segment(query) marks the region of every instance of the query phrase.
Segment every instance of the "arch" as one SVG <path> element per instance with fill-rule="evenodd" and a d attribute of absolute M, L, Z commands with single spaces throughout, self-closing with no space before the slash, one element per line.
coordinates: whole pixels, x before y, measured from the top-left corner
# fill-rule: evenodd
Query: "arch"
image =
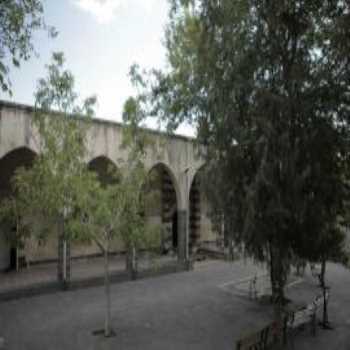
<path fill-rule="evenodd" d="M 201 222 L 201 186 L 200 175 L 203 170 L 203 167 L 200 167 L 194 174 L 191 182 L 189 188 L 188 197 L 189 219 L 188 229 L 189 231 L 189 246 L 191 252 L 200 238 Z"/>
<path fill-rule="evenodd" d="M 0 160 L 0 201 L 4 198 L 11 195 L 14 190 L 12 184 L 12 180 L 17 170 L 21 167 L 27 168 L 32 166 L 34 160 L 37 154 L 27 147 L 20 147 L 14 149 L 3 156 Z M 6 224 L 0 227 L 0 271 L 8 268 L 15 269 L 17 264 L 17 247 L 5 240 L 4 232 L 10 233 L 14 228 Z"/>
<path fill-rule="evenodd" d="M 6 142 L 6 140 L 2 140 L 0 144 L 0 159 L 4 158 L 5 157 L 14 151 L 25 149 L 37 155 L 40 153 L 39 149 L 35 143 L 31 139 L 24 142 L 18 137 L 14 137 L 14 138 L 10 140 L 13 142 Z"/>
<path fill-rule="evenodd" d="M 178 186 L 172 171 L 163 163 L 157 163 L 149 170 L 146 183 L 144 187 L 146 204 L 145 214 L 149 223 L 159 225 L 161 226 L 161 249 L 164 254 L 171 250 L 176 250 L 178 246 L 178 223 L 179 195 Z"/>
<path fill-rule="evenodd" d="M 199 245 L 204 242 L 208 243 L 215 240 L 215 236 L 212 235 L 212 225 L 209 213 L 211 212 L 210 203 L 203 184 L 203 178 L 205 175 L 205 164 L 204 164 L 194 172 L 188 194 L 189 221 L 188 225 L 189 235 L 189 245 L 190 251 L 193 251 L 195 246 Z"/>
<path fill-rule="evenodd" d="M 105 185 L 114 183 L 114 182 L 118 180 L 117 176 L 118 168 L 116 164 L 109 158 L 103 155 L 96 157 L 89 161 L 88 165 L 87 165 L 89 170 L 95 172 L 100 182 Z"/>
<path fill-rule="evenodd" d="M 153 164 L 152 165 L 152 166 L 148 168 L 148 177 L 154 169 L 162 169 L 166 171 L 166 172 L 169 176 L 174 187 L 174 188 L 176 195 L 177 203 L 177 207 L 180 207 L 181 199 L 181 193 L 179 183 L 176 178 L 175 173 L 170 166 L 161 161 Z"/>
<path fill-rule="evenodd" d="M 1 168 L 0 177 L 0 197 L 2 197 L 10 194 L 12 190 L 12 186 L 11 181 L 15 174 L 16 170 L 22 167 L 28 168 L 32 165 L 34 160 L 38 155 L 28 147 L 20 147 L 14 149 L 10 151 L 6 154 L 0 159 L 0 170 Z"/>
<path fill-rule="evenodd" d="M 196 178 L 197 178 L 203 174 L 205 170 L 206 166 L 205 162 L 198 167 L 193 169 L 191 173 L 191 175 L 189 179 L 189 186 L 187 195 L 189 199 L 189 192 L 192 185 Z"/>

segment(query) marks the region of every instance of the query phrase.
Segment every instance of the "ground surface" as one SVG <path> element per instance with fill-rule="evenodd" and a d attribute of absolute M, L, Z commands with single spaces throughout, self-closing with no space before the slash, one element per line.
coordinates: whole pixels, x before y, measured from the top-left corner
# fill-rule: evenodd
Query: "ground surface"
<path fill-rule="evenodd" d="M 0 294 L 6 292 L 17 289 L 26 288 L 39 284 L 43 284 L 57 281 L 57 262 L 52 263 L 31 265 L 28 268 L 26 267 L 21 268 L 19 272 L 13 271 L 0 273 Z M 71 281 L 77 281 L 102 276 L 104 272 L 103 267 L 104 262 L 102 257 L 97 257 L 87 259 L 71 260 Z M 162 256 L 152 260 L 148 256 L 144 255 L 139 260 L 139 269 L 141 270 L 151 268 L 156 268 L 157 264 L 159 265 L 176 262 L 176 257 L 170 256 Z M 125 256 L 122 255 L 110 256 L 110 273 L 125 272 Z"/>
<path fill-rule="evenodd" d="M 233 264 L 218 262 L 202 263 L 194 271 L 112 285 L 112 305 L 113 326 L 117 336 L 109 339 L 93 336 L 91 332 L 103 326 L 104 299 L 102 287 L 46 295 L 0 303 L 0 337 L 5 337 L 6 349 L 22 350 L 103 349 L 152 349 L 156 350 L 187 349 L 215 350 L 234 349 L 235 340 L 244 332 L 248 332 L 265 324 L 271 318 L 271 309 L 248 299 L 241 287 L 243 280 L 255 274 L 263 274 L 262 270 L 240 261 Z M 331 264 L 328 271 L 332 293 L 330 303 L 330 317 L 336 328 L 331 331 L 319 330 L 316 338 L 311 337 L 308 331 L 301 332 L 295 340 L 294 349 L 345 350 L 350 349 L 350 272 Z M 294 283 L 288 290 L 289 297 L 298 301 L 309 300 L 316 290 L 310 278 L 300 283 Z"/>

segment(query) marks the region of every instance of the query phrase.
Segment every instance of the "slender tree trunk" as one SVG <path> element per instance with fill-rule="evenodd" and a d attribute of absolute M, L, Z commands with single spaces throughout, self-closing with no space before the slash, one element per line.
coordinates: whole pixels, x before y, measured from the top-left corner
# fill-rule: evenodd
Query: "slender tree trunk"
<path fill-rule="evenodd" d="M 272 294 L 272 298 L 274 313 L 274 319 L 276 327 L 274 337 L 276 342 L 280 344 L 286 341 L 286 337 L 285 320 L 283 316 L 283 304 L 285 299 L 284 294 L 284 284 L 285 279 L 284 272 L 281 259 L 281 254 L 272 247 L 272 244 L 269 245 L 270 261 L 269 260 L 270 267 L 270 275 Z"/>
<path fill-rule="evenodd" d="M 325 282 L 326 266 L 326 259 L 322 259 L 320 277 L 320 281 L 321 287 L 323 291 L 323 319 L 322 324 L 324 328 L 330 328 L 328 317 L 328 308 L 327 291 L 327 287 Z"/>
<path fill-rule="evenodd" d="M 127 254 L 126 261 L 127 270 L 129 273 L 132 280 L 135 280 L 137 277 L 138 266 L 137 261 L 137 253 L 136 249 L 134 245 L 130 245 L 127 250 Z"/>
<path fill-rule="evenodd" d="M 320 281 L 320 285 L 323 290 L 325 287 L 325 281 L 326 265 L 326 260 L 324 259 L 323 258 L 321 264 Z"/>
<path fill-rule="evenodd" d="M 15 268 L 17 273 L 19 270 L 19 249 L 18 249 L 20 233 L 19 232 L 19 220 L 17 215 L 16 224 L 16 257 Z"/>
<path fill-rule="evenodd" d="M 138 263 L 137 258 L 137 254 L 135 246 L 133 244 L 132 249 L 132 269 L 133 279 L 136 279 L 137 277 Z"/>
<path fill-rule="evenodd" d="M 234 261 L 234 257 L 233 242 L 233 237 L 230 235 L 228 242 L 229 240 L 229 253 L 228 255 L 229 261 Z"/>
<path fill-rule="evenodd" d="M 110 327 L 111 321 L 111 306 L 110 289 L 109 268 L 109 253 L 108 248 L 104 250 L 104 272 L 105 278 L 104 276 L 105 282 L 105 289 L 106 305 L 105 324 L 104 331 L 105 337 L 109 337 L 111 334 L 111 325 Z"/>
<path fill-rule="evenodd" d="M 275 275 L 274 260 L 274 256 L 271 244 L 269 246 L 270 259 L 269 264 L 270 275 L 271 291 L 271 295 L 273 302 L 276 298 L 276 282 Z"/>
<path fill-rule="evenodd" d="M 63 267 L 63 250 L 64 230 L 64 219 L 61 215 L 58 219 L 57 223 L 58 241 L 58 250 L 57 271 L 57 279 L 60 284 L 61 284 L 62 288 L 64 288 Z"/>
<path fill-rule="evenodd" d="M 284 290 L 286 278 L 284 269 L 283 264 L 283 259 L 281 256 L 281 252 L 274 250 L 271 244 L 270 245 L 270 275 L 272 294 L 272 298 L 275 303 L 283 305 L 285 299 Z"/>

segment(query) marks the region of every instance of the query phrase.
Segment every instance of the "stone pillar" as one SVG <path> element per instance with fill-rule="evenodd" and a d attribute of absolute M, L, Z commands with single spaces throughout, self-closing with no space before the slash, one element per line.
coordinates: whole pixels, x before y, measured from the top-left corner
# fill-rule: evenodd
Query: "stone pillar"
<path fill-rule="evenodd" d="M 179 210 L 178 213 L 178 260 L 179 264 L 187 268 L 188 268 L 189 262 L 188 256 L 189 248 L 188 229 L 187 220 L 188 212 L 185 210 Z"/>

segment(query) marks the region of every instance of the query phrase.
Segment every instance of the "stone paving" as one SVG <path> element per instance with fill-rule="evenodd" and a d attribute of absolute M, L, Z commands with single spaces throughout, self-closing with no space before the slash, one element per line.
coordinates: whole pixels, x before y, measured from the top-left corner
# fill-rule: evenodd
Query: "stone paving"
<path fill-rule="evenodd" d="M 31 265 L 29 268 L 24 267 L 20 271 L 16 272 L 15 271 L 0 273 L 0 294 L 23 288 L 29 288 L 36 285 L 43 285 L 57 281 L 57 263 L 48 263 L 44 264 Z M 97 257 L 96 258 L 80 259 L 71 261 L 71 277 L 72 281 L 78 281 L 103 276 L 103 258 Z M 139 263 L 139 267 L 141 271 L 145 269 L 156 268 L 159 266 L 172 262 L 176 262 L 176 257 L 172 256 L 163 256 L 155 258 L 151 258 L 144 254 L 140 259 Z M 125 257 L 120 255 L 110 257 L 110 272 L 113 273 L 125 271 Z"/>
<path fill-rule="evenodd" d="M 206 261 L 196 266 L 194 271 L 117 284 L 112 285 L 112 323 L 117 337 L 107 339 L 93 336 L 92 332 L 103 327 L 104 305 L 103 288 L 99 287 L 58 293 L 0 303 L 0 337 L 4 337 L 5 349 L 25 350 L 100 349 L 118 349 L 169 350 L 176 349 L 227 350 L 235 348 L 235 341 L 244 333 L 259 329 L 272 319 L 272 310 L 269 305 L 258 303 L 238 294 L 231 288 L 227 289 L 224 285 L 233 285 L 240 281 L 265 272 L 261 267 L 256 267 L 250 262 L 239 261 L 232 263 Z M 333 331 L 318 330 L 316 337 L 312 337 L 308 331 L 300 331 L 295 340 L 294 349 L 350 350 L 350 272 L 339 266 L 331 264 L 328 268 L 329 282 L 331 286 L 330 319 L 335 327 Z M 287 296 L 297 302 L 309 302 L 317 290 L 317 281 L 308 275 L 301 282 L 293 284 L 287 291 Z"/>

